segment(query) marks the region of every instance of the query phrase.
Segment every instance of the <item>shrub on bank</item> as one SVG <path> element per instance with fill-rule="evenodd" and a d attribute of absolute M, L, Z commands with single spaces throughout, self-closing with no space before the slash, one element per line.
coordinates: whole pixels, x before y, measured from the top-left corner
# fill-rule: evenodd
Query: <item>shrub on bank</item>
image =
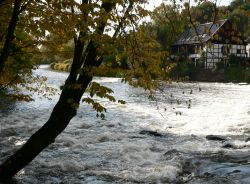
<path fill-rule="evenodd" d="M 214 70 L 210 70 L 206 69 L 203 67 L 196 67 L 194 62 L 190 61 L 191 60 L 185 61 L 186 60 L 173 62 L 174 67 L 172 69 L 170 73 L 169 71 L 168 77 L 169 77 L 175 80 L 184 80 L 182 79 L 196 81 L 217 82 L 245 82 L 250 83 L 250 71 L 249 64 L 246 59 L 246 58 L 239 57 L 232 55 L 228 58 L 229 59 L 217 63 L 216 65 L 216 69 Z"/>
<path fill-rule="evenodd" d="M 250 83 L 250 70 L 247 68 L 245 68 L 241 66 L 238 66 L 234 67 L 229 67 L 225 69 L 225 74 L 224 72 L 225 78 L 225 80 L 228 82 L 246 82 Z"/>
<path fill-rule="evenodd" d="M 186 79 L 184 80 L 191 79 L 192 79 L 196 73 L 197 73 L 198 69 L 199 68 L 195 67 L 195 63 L 191 61 L 184 61 L 182 62 L 176 62 L 175 65 L 169 73 L 169 77 L 174 79 L 175 80 L 179 80 Z"/>
<path fill-rule="evenodd" d="M 52 63 L 50 66 L 51 69 L 61 71 L 69 71 L 70 69 L 70 64 L 66 63 Z"/>
<path fill-rule="evenodd" d="M 126 70 L 127 69 L 117 68 L 113 68 L 109 66 L 103 65 L 104 66 L 100 66 L 97 70 L 95 70 L 94 74 L 95 76 L 110 77 L 124 77 Z M 71 63 L 67 62 L 63 62 L 61 63 L 52 63 L 50 66 L 50 67 L 52 70 L 65 71 L 70 71 Z"/>
<path fill-rule="evenodd" d="M 250 82 L 250 71 L 248 67 L 247 66 L 247 62 L 246 58 L 242 57 L 238 57 L 234 55 L 230 55 L 227 61 L 227 62 L 222 61 L 217 63 L 216 66 L 216 71 L 214 72 L 218 73 L 222 71 L 223 71 L 222 73 L 226 82 Z"/>

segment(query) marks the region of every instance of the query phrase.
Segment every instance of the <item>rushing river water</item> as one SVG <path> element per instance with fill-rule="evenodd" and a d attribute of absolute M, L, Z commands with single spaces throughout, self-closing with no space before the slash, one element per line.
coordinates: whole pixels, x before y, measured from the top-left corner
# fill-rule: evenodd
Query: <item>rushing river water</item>
<path fill-rule="evenodd" d="M 51 184 L 63 183 L 68 184 L 88 183 L 99 184 L 122 183 L 187 183 L 191 184 L 234 183 L 250 183 L 250 142 L 246 139 L 250 137 L 250 85 L 211 83 L 178 83 L 162 86 L 163 92 L 157 94 L 157 101 L 149 101 L 147 93 L 140 89 L 135 89 L 123 83 L 118 78 L 96 78 L 95 80 L 106 86 L 112 88 L 116 97 L 126 101 L 125 105 L 109 102 L 103 99 L 96 99 L 107 107 L 107 113 L 105 119 L 97 118 L 96 113 L 89 105 L 82 103 L 77 115 L 63 133 L 57 138 L 55 142 L 42 152 L 38 157 L 16 176 L 14 182 L 20 184 L 38 184 L 42 183 Z M 51 100 L 34 95 L 35 102 L 21 102 L 6 105 L 0 112 L 0 162 L 17 149 L 41 126 L 45 123 L 58 99 L 58 95 L 53 96 Z M 34 74 L 47 76 L 49 85 L 58 88 L 63 83 L 68 74 L 47 70 L 47 66 L 41 66 Z M 220 138 L 225 140 L 207 140 L 207 135 L 221 135 L 212 139 Z"/>

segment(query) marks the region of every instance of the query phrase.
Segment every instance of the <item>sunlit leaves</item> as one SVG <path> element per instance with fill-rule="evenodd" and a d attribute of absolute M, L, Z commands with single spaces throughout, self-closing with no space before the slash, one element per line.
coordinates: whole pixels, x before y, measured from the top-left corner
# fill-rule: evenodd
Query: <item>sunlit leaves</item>
<path fill-rule="evenodd" d="M 13 101 L 24 101 L 29 102 L 33 100 L 30 95 L 20 94 L 16 95 L 18 94 L 7 94 L 6 93 L 5 98 L 7 98 Z"/>
<path fill-rule="evenodd" d="M 163 55 L 162 51 L 161 51 L 159 43 L 149 35 L 147 33 L 143 27 L 140 27 L 138 32 L 130 34 L 127 38 L 126 52 L 128 55 L 128 61 L 131 71 L 127 73 L 125 77 L 125 81 L 128 81 L 132 85 L 136 87 L 142 87 L 146 90 L 151 90 L 157 86 L 157 81 L 154 79 L 158 79 L 162 77 L 162 71 L 160 67 L 161 60 Z"/>
<path fill-rule="evenodd" d="M 102 98 L 105 98 L 112 102 L 114 102 L 116 101 L 114 97 L 111 95 L 110 94 L 114 92 L 111 89 L 101 85 L 98 83 L 94 82 L 93 81 L 88 89 L 88 92 L 90 96 L 90 97 L 85 98 L 84 97 L 82 101 L 88 104 L 90 104 L 97 113 L 97 117 L 99 117 L 99 113 L 101 113 L 100 117 L 103 119 L 106 116 L 103 113 L 107 111 L 105 107 L 98 102 L 93 99 L 94 95 L 95 96 Z"/>
<path fill-rule="evenodd" d="M 112 89 L 106 87 L 99 84 L 100 83 L 92 82 L 89 88 L 89 93 L 92 98 L 95 95 L 102 98 L 106 98 L 111 101 L 115 102 L 115 98 L 109 94 L 113 93 Z"/>
<path fill-rule="evenodd" d="M 101 105 L 100 103 L 96 102 L 91 98 L 84 98 L 83 101 L 84 102 L 88 104 L 91 104 L 92 106 L 96 111 L 97 112 L 106 112 L 106 108 Z"/>
<path fill-rule="evenodd" d="M 103 114 L 107 112 L 107 110 L 99 101 L 96 97 L 103 98 L 104 98 L 111 102 L 116 102 L 116 100 L 113 95 L 109 95 L 113 93 L 114 92 L 110 88 L 103 86 L 98 83 L 94 82 L 92 82 L 89 87 L 87 91 L 87 94 L 89 94 L 89 96 L 82 99 L 82 101 L 88 104 L 90 104 L 97 113 L 97 117 L 101 117 L 103 119 L 105 118 L 105 114 Z M 117 102 L 123 105 L 127 103 L 123 100 L 118 100 Z"/>

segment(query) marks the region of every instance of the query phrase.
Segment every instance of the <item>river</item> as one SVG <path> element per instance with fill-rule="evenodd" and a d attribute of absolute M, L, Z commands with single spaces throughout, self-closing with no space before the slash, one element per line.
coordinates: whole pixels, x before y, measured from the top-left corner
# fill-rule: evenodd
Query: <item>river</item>
<path fill-rule="evenodd" d="M 56 139 L 55 143 L 46 148 L 42 153 L 15 177 L 14 183 L 21 184 L 89 184 L 134 183 L 182 183 L 195 184 L 230 183 L 250 183 L 250 141 L 246 141 L 250 136 L 250 85 L 215 83 L 174 83 L 161 86 L 163 92 L 158 92 L 155 100 L 149 100 L 147 93 L 140 89 L 131 87 L 127 84 L 121 83 L 121 79 L 115 78 L 95 78 L 94 80 L 108 87 L 112 88 L 117 99 L 126 100 L 126 105 L 95 98 L 108 109 L 104 119 L 96 118 L 96 113 L 89 105 L 82 103 L 77 114 L 63 133 Z M 0 162 L 17 149 L 41 126 L 45 123 L 60 95 L 54 95 L 49 99 L 33 94 L 35 100 L 31 102 L 24 102 L 10 103 L 0 110 Z M 48 85 L 59 88 L 67 77 L 67 73 L 50 71 L 47 66 L 41 66 L 38 70 L 34 71 L 34 75 L 48 76 Z M 215 135 L 225 140 L 207 140 L 207 135 Z"/>

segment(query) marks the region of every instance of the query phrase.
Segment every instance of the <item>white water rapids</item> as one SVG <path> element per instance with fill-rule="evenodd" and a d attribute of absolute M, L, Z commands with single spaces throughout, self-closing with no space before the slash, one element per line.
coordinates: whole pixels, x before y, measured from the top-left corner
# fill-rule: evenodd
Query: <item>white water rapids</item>
<path fill-rule="evenodd" d="M 109 102 L 104 99 L 97 99 L 106 107 L 108 112 L 104 120 L 96 117 L 96 112 L 87 104 L 82 103 L 77 115 L 62 134 L 56 139 L 55 143 L 46 148 L 42 153 L 15 177 L 14 183 L 21 184 L 87 184 L 136 183 L 187 183 L 191 184 L 234 183 L 250 183 L 250 141 L 246 141 L 250 136 L 250 85 L 214 83 L 175 83 L 163 86 L 164 92 L 157 95 L 157 102 L 148 100 L 147 93 L 140 89 L 135 89 L 123 83 L 118 78 L 95 78 L 95 80 L 108 87 L 112 88 L 117 99 L 126 100 L 126 105 Z M 34 132 L 46 122 L 59 96 L 55 95 L 51 100 L 34 95 L 35 101 L 31 102 L 6 103 L 5 107 L 0 110 L 0 163 L 23 144 Z M 48 77 L 48 85 L 56 87 L 62 85 L 68 74 L 47 70 L 46 66 L 42 66 L 34 73 Z M 205 139 L 207 135 L 222 135 L 225 141 L 209 140 Z"/>

